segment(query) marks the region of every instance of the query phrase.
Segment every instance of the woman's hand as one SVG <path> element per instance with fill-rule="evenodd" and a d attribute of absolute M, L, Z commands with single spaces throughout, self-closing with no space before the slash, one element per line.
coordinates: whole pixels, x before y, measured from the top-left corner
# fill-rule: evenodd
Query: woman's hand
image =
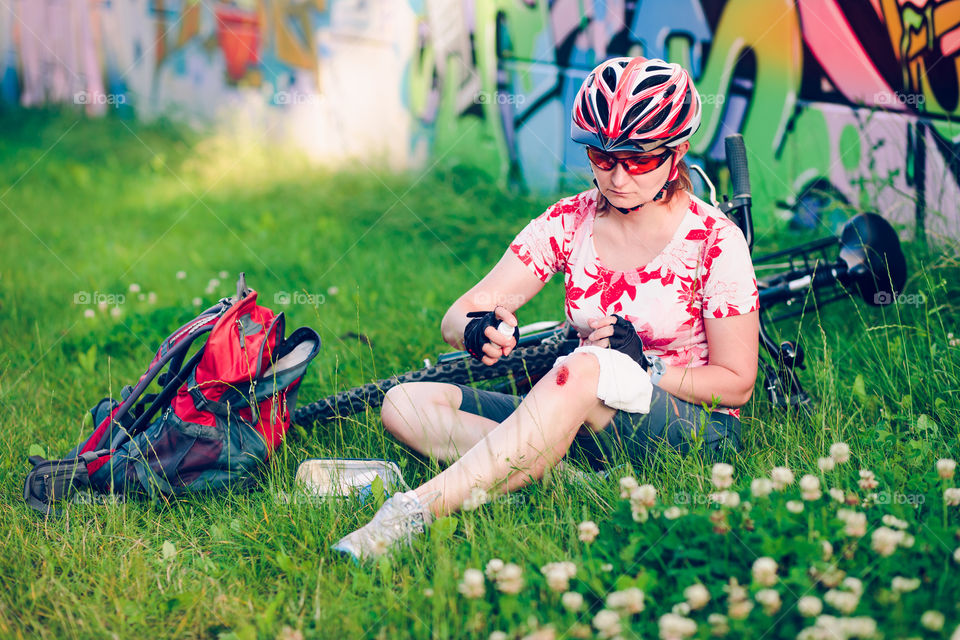
<path fill-rule="evenodd" d="M 484 336 L 490 341 L 483 345 L 482 349 L 484 356 L 481 360 L 485 365 L 490 366 L 494 364 L 502 357 L 509 355 L 516 346 L 516 341 L 512 335 L 508 336 L 500 332 L 496 326 L 488 326 L 484 332 Z M 518 320 L 506 307 L 499 305 L 494 308 L 494 313 L 497 319 L 505 322 L 513 328 L 518 326 Z"/>
<path fill-rule="evenodd" d="M 610 315 L 611 316 L 600 317 L 588 320 L 588 324 L 593 330 L 587 337 L 583 346 L 596 346 L 602 348 L 610 348 L 609 338 L 613 335 L 614 330 L 613 326 L 616 322 L 616 316 Z"/>

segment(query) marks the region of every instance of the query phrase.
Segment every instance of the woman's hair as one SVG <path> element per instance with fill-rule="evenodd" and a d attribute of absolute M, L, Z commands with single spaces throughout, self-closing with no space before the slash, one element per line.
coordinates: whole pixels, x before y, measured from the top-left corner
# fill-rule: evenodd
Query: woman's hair
<path fill-rule="evenodd" d="M 682 191 L 691 191 L 693 186 L 691 181 L 689 167 L 682 158 L 676 166 L 677 172 L 677 178 L 669 182 L 661 202 L 665 204 L 670 203 L 675 196 Z M 598 209 L 597 214 L 604 214 L 610 210 L 609 203 L 601 194 L 603 207 Z"/>

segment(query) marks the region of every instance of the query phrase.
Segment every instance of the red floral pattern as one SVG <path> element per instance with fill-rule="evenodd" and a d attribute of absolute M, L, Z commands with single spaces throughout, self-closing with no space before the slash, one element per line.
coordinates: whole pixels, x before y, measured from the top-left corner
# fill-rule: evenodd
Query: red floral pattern
<path fill-rule="evenodd" d="M 542 281 L 547 282 L 554 273 L 563 271 L 565 279 L 565 309 L 567 320 L 579 331 L 582 341 L 591 331 L 586 321 L 591 318 L 618 313 L 634 324 L 648 352 L 659 355 L 670 365 L 695 367 L 708 364 L 709 356 L 703 317 L 721 318 L 752 312 L 759 308 L 757 283 L 747 244 L 740 229 L 717 209 L 692 196 L 689 208 L 674 236 L 661 253 L 643 267 L 627 271 L 617 271 L 606 268 L 600 261 L 593 243 L 593 224 L 596 211 L 596 191 L 592 189 L 559 201 L 529 223 L 516 237 L 510 248 Z M 739 417 L 739 408 L 719 407 L 720 411 Z"/>

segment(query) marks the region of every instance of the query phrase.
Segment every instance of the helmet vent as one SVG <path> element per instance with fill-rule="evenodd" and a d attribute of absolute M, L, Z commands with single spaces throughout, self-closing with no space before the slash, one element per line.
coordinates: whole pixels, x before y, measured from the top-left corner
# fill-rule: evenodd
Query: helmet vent
<path fill-rule="evenodd" d="M 604 68 L 601 74 L 601 77 L 603 81 L 607 86 L 611 92 L 615 92 L 616 88 L 617 78 L 617 74 L 613 68 L 608 66 Z"/>

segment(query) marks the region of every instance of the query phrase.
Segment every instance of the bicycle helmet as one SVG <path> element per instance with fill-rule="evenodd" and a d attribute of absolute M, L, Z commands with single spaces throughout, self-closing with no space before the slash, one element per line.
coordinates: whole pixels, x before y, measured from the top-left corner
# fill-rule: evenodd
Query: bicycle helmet
<path fill-rule="evenodd" d="M 689 75 L 680 65 L 657 59 L 619 57 L 607 60 L 596 67 L 583 82 L 572 107 L 571 138 L 576 142 L 607 151 L 633 151 L 645 153 L 664 147 L 674 148 L 690 138 L 699 126 L 701 118 L 701 101 Z M 658 201 L 665 195 L 671 182 L 677 179 L 679 172 L 674 163 L 667 181 L 652 201 Z M 613 207 L 625 214 L 638 210 L 645 202 L 629 208 Z"/>
<path fill-rule="evenodd" d="M 664 146 L 675 147 L 688 139 L 698 128 L 701 118 L 701 101 L 689 75 L 680 65 L 655 59 L 621 57 L 608 60 L 597 66 L 585 79 L 576 97 L 572 112 L 571 137 L 576 142 L 608 151 L 636 151 L 645 153 Z"/>

